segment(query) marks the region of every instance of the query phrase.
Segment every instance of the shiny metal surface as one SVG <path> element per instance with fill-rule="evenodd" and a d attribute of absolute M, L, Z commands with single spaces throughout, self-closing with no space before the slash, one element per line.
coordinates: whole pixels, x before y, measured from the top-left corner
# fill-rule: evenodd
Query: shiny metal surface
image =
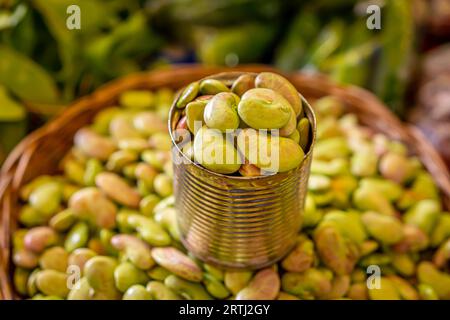
<path fill-rule="evenodd" d="M 174 146 L 173 151 L 186 160 L 181 164 L 174 164 L 174 190 L 176 201 L 177 216 L 183 243 L 189 251 L 202 260 L 225 268 L 246 268 L 255 269 L 269 265 L 282 258 L 292 247 L 302 222 L 303 211 L 312 156 L 312 147 L 315 141 L 316 120 L 312 110 L 308 103 L 303 99 L 304 112 L 311 122 L 310 142 L 304 160 L 299 167 L 291 171 L 269 176 L 254 177 L 228 176 L 212 172 L 187 159 L 175 143 L 173 133 L 182 111 L 175 107 L 176 99 L 170 111 L 169 120 L 170 132 Z M 242 73 L 227 73 L 208 77 L 230 82 Z"/>

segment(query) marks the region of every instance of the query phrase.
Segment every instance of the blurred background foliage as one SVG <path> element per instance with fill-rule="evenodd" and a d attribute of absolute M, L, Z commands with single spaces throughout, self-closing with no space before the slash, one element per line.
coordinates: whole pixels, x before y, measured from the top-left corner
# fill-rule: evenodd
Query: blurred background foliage
<path fill-rule="evenodd" d="M 76 98 L 91 92 L 100 85 L 114 78 L 137 71 L 163 67 L 171 63 L 200 62 L 206 64 L 234 65 L 252 62 L 271 63 L 285 71 L 301 70 L 328 74 L 336 81 L 358 85 L 372 90 L 398 114 L 403 116 L 406 91 L 417 40 L 417 27 L 413 13 L 413 1 L 407 0 L 364 1 L 348 0 L 290 0 L 26 0 L 0 0 L 0 160 L 30 129 L 40 125 Z M 382 30 L 369 30 L 366 26 L 367 4 L 378 3 L 382 8 Z M 81 9 L 81 30 L 70 30 L 66 27 L 67 7 L 76 3 Z"/>

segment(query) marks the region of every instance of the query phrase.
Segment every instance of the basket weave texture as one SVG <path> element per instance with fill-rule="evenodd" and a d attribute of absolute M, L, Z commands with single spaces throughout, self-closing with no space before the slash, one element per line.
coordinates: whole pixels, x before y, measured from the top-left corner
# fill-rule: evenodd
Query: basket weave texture
<path fill-rule="evenodd" d="M 177 89 L 191 82 L 215 73 L 234 71 L 252 72 L 277 71 L 271 67 L 262 65 L 244 65 L 237 68 L 209 67 L 191 65 L 131 75 L 106 84 L 90 95 L 79 99 L 53 120 L 28 136 L 16 147 L 5 162 L 0 173 L 0 299 L 12 299 L 17 298 L 12 285 L 10 236 L 17 227 L 18 214 L 20 206 L 19 191 L 23 185 L 40 175 L 57 173 L 59 161 L 72 145 L 73 137 L 77 130 L 91 122 L 96 113 L 103 109 L 115 104 L 120 94 L 126 90 L 139 89 L 154 90 L 163 87 Z M 403 123 L 397 118 L 373 95 L 365 90 L 352 86 L 341 86 L 320 75 L 295 74 L 285 75 L 306 98 L 313 100 L 326 95 L 333 95 L 345 102 L 348 110 L 356 115 L 361 123 L 396 140 L 400 140 L 408 146 L 411 153 L 417 155 L 430 173 L 442 192 L 444 209 L 450 210 L 450 173 L 439 155 L 417 128 Z"/>

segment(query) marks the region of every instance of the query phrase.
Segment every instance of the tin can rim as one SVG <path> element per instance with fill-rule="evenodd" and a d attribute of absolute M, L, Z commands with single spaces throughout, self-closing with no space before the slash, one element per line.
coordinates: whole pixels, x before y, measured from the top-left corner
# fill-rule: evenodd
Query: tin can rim
<path fill-rule="evenodd" d="M 295 168 L 289 171 L 281 173 L 277 173 L 270 175 L 264 175 L 253 177 L 235 176 L 227 175 L 215 172 L 208 169 L 193 161 L 185 155 L 176 142 L 173 133 L 173 129 L 176 123 L 173 123 L 175 113 L 180 110 L 176 105 L 177 102 L 180 97 L 181 93 L 185 87 L 182 87 L 176 95 L 169 110 L 168 127 L 170 137 L 172 142 L 172 146 L 175 147 L 177 152 L 183 157 L 183 161 L 188 164 L 194 166 L 200 170 L 202 170 L 213 176 L 241 181 L 254 181 L 267 179 L 276 175 L 288 174 L 293 171 L 298 169 L 302 164 Z M 312 137 L 309 146 L 308 152 L 304 154 L 304 159 L 310 157 L 316 141 L 316 116 L 309 102 L 299 93 L 302 103 L 303 109 L 310 122 Z M 251 72 L 243 72 L 236 71 L 232 72 L 224 72 L 215 74 L 202 78 L 196 81 L 201 81 L 207 79 L 212 79 L 232 81 L 236 80 L 240 76 L 246 74 L 257 75 L 257 73 Z"/>

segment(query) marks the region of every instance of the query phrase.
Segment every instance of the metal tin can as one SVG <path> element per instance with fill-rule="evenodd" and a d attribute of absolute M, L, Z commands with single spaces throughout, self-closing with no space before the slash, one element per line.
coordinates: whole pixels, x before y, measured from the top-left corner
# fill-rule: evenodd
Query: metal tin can
<path fill-rule="evenodd" d="M 232 176 L 215 173 L 188 159 L 182 152 L 175 141 L 174 132 L 182 111 L 176 107 L 177 97 L 172 105 L 169 116 L 169 131 L 172 139 L 174 156 L 184 158 L 180 164 L 174 163 L 174 190 L 178 224 L 184 246 L 199 259 L 221 267 L 255 269 L 270 265 L 285 256 L 295 243 L 296 237 L 301 227 L 305 200 L 312 156 L 312 150 L 315 142 L 316 120 L 312 109 L 306 100 L 302 97 L 303 109 L 310 122 L 310 139 L 303 161 L 299 167 L 290 171 L 273 175 L 253 177 Z M 209 77 L 223 81 L 228 84 L 242 74 L 234 72 L 214 75 Z"/>

